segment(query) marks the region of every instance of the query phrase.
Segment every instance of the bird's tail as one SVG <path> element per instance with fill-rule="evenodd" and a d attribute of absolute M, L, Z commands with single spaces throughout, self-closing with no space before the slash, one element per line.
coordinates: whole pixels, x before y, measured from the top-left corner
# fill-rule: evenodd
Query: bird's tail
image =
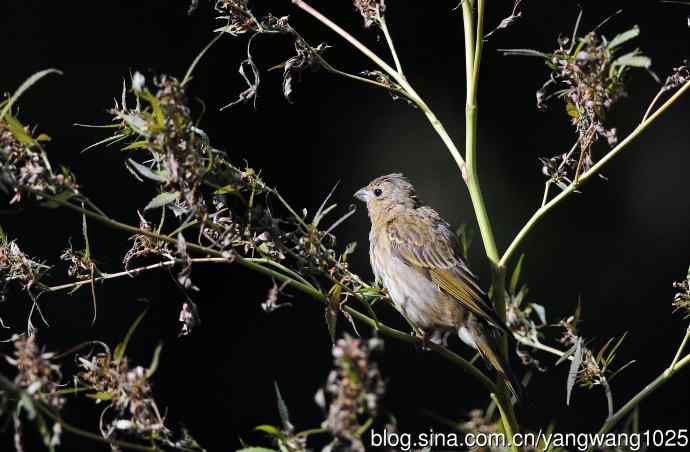
<path fill-rule="evenodd" d="M 486 333 L 482 327 L 478 325 L 472 325 L 469 332 L 472 336 L 473 344 L 483 358 L 502 378 L 515 399 L 519 401 L 523 399 L 523 386 L 512 371 L 507 361 L 502 358 L 497 342 L 494 337 Z"/>

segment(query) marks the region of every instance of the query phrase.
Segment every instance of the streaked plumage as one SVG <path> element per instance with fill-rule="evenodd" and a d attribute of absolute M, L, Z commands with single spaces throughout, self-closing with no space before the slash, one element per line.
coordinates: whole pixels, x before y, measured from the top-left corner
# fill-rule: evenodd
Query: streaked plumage
<path fill-rule="evenodd" d="M 508 331 L 488 301 L 475 276 L 468 268 L 461 256 L 457 241 L 450 227 L 435 210 L 419 203 L 414 188 L 409 181 L 400 174 L 392 174 L 377 178 L 364 188 L 358 191 L 355 196 L 366 203 L 371 221 L 370 242 L 370 260 L 375 277 L 388 291 L 392 300 L 400 309 L 407 319 L 427 334 L 439 331 L 456 331 L 464 342 L 477 349 L 488 363 L 505 378 L 510 389 L 516 396 L 521 387 L 500 355 L 491 332 L 495 330 Z"/>

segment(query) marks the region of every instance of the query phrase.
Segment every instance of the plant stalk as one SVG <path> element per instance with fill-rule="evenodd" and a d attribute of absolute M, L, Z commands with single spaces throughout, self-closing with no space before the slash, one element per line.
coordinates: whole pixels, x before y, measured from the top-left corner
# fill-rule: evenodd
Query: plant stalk
<path fill-rule="evenodd" d="M 654 112 L 645 119 L 625 138 L 587 171 L 580 175 L 577 181 L 572 183 L 547 203 L 538 209 L 527 222 L 515 237 L 512 242 L 499 261 L 499 266 L 505 266 L 522 242 L 532 230 L 535 226 L 544 216 L 578 188 L 598 173 L 629 144 L 640 135 L 662 114 L 682 96 L 690 87 L 690 82 L 687 82 L 681 87 Z"/>

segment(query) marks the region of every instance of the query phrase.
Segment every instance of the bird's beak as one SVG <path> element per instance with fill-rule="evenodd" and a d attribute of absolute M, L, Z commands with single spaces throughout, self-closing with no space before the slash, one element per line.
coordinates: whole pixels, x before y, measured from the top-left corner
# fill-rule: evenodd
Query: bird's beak
<path fill-rule="evenodd" d="M 369 194 L 367 188 L 363 188 L 359 190 L 354 194 L 354 198 L 355 198 L 363 202 L 367 202 Z"/>

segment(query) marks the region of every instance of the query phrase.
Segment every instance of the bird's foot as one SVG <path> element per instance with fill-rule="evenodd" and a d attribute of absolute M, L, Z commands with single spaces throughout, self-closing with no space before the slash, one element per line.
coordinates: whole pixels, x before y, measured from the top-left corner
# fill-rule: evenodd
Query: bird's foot
<path fill-rule="evenodd" d="M 429 330 L 425 331 L 421 330 L 419 332 L 415 332 L 418 337 L 421 337 L 422 341 L 420 348 L 424 351 L 430 351 L 433 344 L 446 346 L 447 344 L 448 333 L 435 330 Z"/>

